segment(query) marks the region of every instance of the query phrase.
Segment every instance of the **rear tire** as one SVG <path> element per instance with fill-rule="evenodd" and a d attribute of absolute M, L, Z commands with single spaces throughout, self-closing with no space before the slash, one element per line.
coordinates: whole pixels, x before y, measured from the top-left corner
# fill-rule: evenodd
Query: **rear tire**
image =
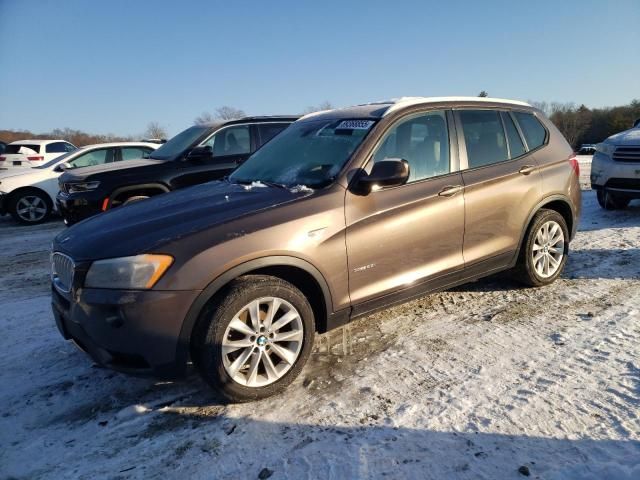
<path fill-rule="evenodd" d="M 25 225 L 33 225 L 41 223 L 48 219 L 52 210 L 52 202 L 48 195 L 43 191 L 36 189 L 24 189 L 12 195 L 9 206 L 9 212 L 16 221 Z"/>
<path fill-rule="evenodd" d="M 598 202 L 603 209 L 608 210 L 612 210 L 623 209 L 627 207 L 631 199 L 623 198 L 604 189 L 600 189 L 602 190 L 597 190 L 597 198 Z"/>
<path fill-rule="evenodd" d="M 535 214 L 529 226 L 519 256 L 518 263 L 514 269 L 514 275 L 517 280 L 528 286 L 537 287 L 547 285 L 555 281 L 562 272 L 566 263 L 569 249 L 569 232 L 564 217 L 554 210 L 542 209 Z"/>
<path fill-rule="evenodd" d="M 209 303 L 202 312 L 192 340 L 194 363 L 204 380 L 229 402 L 244 402 L 272 396 L 284 390 L 298 375 L 306 363 L 313 345 L 315 326 L 313 311 L 307 299 L 296 287 L 279 278 L 262 275 L 248 275 L 235 280 Z"/>

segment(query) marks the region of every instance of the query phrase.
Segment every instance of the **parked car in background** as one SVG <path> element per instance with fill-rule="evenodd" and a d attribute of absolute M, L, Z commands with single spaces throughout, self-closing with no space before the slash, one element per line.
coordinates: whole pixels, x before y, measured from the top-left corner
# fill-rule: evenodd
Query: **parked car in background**
<path fill-rule="evenodd" d="M 598 145 L 591 164 L 591 188 L 597 192 L 597 198 L 601 207 L 608 210 L 612 210 L 625 208 L 631 200 L 640 198 L 640 125 L 633 128 L 611 136 Z"/>
<path fill-rule="evenodd" d="M 577 153 L 577 155 L 592 155 L 595 153 L 596 145 L 594 144 L 585 144 L 581 145 Z"/>
<path fill-rule="evenodd" d="M 132 142 L 120 142 L 91 145 L 76 149 L 37 167 L 18 169 L 13 169 L 0 173 L 0 214 L 10 213 L 17 221 L 26 224 L 36 224 L 46 220 L 55 208 L 55 198 L 58 191 L 58 177 L 66 170 L 70 171 L 77 168 L 141 158 L 153 152 L 160 145 L 152 143 Z"/>
<path fill-rule="evenodd" d="M 251 117 L 205 125 L 195 125 L 183 131 L 161 146 L 146 159 L 132 163 L 108 165 L 65 172 L 59 179 L 59 192 L 57 202 L 66 224 L 70 225 L 96 214 L 134 201 L 138 201 L 177 189 L 221 178 L 227 175 L 246 160 L 250 155 L 298 118 L 288 116 L 272 116 L 268 117 Z"/>
<path fill-rule="evenodd" d="M 4 153 L 0 157 L 0 169 L 4 170 L 9 169 L 39 166 L 62 155 L 70 152 L 78 148 L 70 143 L 63 140 L 21 140 L 12 142 L 6 146 Z"/>
<path fill-rule="evenodd" d="M 109 212 L 72 227 L 54 239 L 52 258 L 52 301 L 55 320 L 64 338 L 75 340 L 99 364 L 125 372 L 180 376 L 190 360 L 208 383 L 232 402 L 256 399 L 278 393 L 298 375 L 310 353 L 315 335 L 387 306 L 510 268 L 526 286 L 548 285 L 561 275 L 578 222 L 581 202 L 577 163 L 571 147 L 553 124 L 538 110 L 522 102 L 473 97 L 449 98 L 409 98 L 311 114 L 299 120 L 250 157 L 225 180 L 192 187 Z"/>
<path fill-rule="evenodd" d="M 0 141 L 0 155 L 2 155 L 6 149 L 7 143 L 3 141 Z"/>

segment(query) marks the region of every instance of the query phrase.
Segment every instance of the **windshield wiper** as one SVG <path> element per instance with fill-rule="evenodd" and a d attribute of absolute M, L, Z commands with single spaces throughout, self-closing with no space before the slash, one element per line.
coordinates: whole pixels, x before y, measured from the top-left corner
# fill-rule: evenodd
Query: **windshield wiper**
<path fill-rule="evenodd" d="M 266 180 L 256 180 L 234 179 L 228 178 L 227 180 L 230 182 L 243 185 L 251 185 L 255 183 L 260 184 L 271 187 L 284 189 L 288 189 L 287 185 L 279 183 Z"/>

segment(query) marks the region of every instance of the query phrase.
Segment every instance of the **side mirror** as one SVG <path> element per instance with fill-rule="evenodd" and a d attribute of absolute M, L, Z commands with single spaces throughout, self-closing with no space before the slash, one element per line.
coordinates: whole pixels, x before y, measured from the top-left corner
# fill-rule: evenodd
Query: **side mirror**
<path fill-rule="evenodd" d="M 357 188 L 366 193 L 370 192 L 375 188 L 388 187 L 402 185 L 406 183 L 409 177 L 410 169 L 408 162 L 403 159 L 385 159 L 374 163 L 370 174 L 364 174 L 358 179 Z"/>
<path fill-rule="evenodd" d="M 202 146 L 197 146 L 192 149 L 188 154 L 186 158 L 188 160 L 195 160 L 199 161 L 211 159 L 213 156 L 213 151 L 211 146 L 207 145 L 200 145 Z"/>
<path fill-rule="evenodd" d="M 61 173 L 70 168 L 70 165 L 65 162 L 59 164 L 54 167 L 53 171 L 57 173 Z"/>

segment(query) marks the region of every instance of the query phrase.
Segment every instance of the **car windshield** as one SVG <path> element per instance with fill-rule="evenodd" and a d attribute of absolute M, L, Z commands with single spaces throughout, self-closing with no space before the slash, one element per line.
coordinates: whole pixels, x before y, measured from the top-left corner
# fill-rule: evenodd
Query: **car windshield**
<path fill-rule="evenodd" d="M 149 158 L 163 160 L 174 160 L 184 153 L 191 145 L 202 137 L 211 130 L 211 126 L 201 126 L 197 125 L 189 128 L 176 135 L 151 154 Z"/>
<path fill-rule="evenodd" d="M 84 149 L 77 149 L 70 152 L 66 153 L 51 160 L 39 166 L 36 166 L 32 168 L 41 169 L 46 169 L 54 166 L 62 162 L 66 161 L 66 159 L 72 155 L 77 154 Z"/>
<path fill-rule="evenodd" d="M 276 184 L 289 187 L 302 186 L 313 188 L 321 188 L 333 182 L 340 171 L 353 152 L 360 144 L 374 125 L 376 121 L 357 119 L 341 120 L 331 119 L 305 120 L 293 124 L 255 153 L 229 177 L 230 182 L 243 183 L 259 182 Z"/>

